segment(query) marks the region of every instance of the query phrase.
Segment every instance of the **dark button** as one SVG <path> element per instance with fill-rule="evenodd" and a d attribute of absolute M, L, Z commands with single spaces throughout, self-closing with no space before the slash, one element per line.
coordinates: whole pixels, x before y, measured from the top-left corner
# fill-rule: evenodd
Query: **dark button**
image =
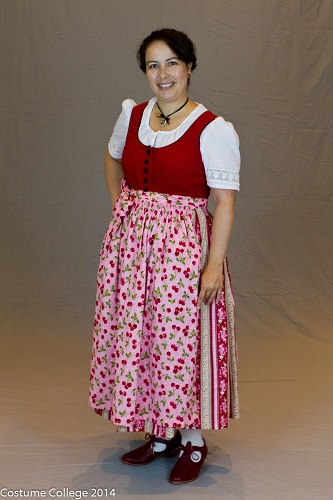
<path fill-rule="evenodd" d="M 148 173 L 148 169 L 146 168 L 144 169 L 144 173 L 148 174 L 146 173 Z"/>
<path fill-rule="evenodd" d="M 144 188 L 144 191 L 147 192 L 149 190 L 146 188 Z"/>
<path fill-rule="evenodd" d="M 148 179 L 145 178 L 143 181 L 146 185 L 148 183 Z"/>
<path fill-rule="evenodd" d="M 150 154 L 150 150 L 148 148 L 147 152 L 148 156 Z"/>
<path fill-rule="evenodd" d="M 147 160 L 148 159 L 144 160 L 144 164 L 148 164 L 150 162 Z"/>

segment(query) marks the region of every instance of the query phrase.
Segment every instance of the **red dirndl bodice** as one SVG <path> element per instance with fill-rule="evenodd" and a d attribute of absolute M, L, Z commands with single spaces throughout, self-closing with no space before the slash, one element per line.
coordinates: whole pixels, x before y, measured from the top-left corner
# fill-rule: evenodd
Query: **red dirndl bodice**
<path fill-rule="evenodd" d="M 217 117 L 209 111 L 204 112 L 177 141 L 167 146 L 156 148 L 142 144 L 138 136 L 142 115 L 147 102 L 134 107 L 132 113 L 122 158 L 122 165 L 126 180 L 131 189 L 187 196 L 198 198 L 208 198 L 210 190 L 207 184 L 204 166 L 200 150 L 200 136 L 205 127 Z"/>

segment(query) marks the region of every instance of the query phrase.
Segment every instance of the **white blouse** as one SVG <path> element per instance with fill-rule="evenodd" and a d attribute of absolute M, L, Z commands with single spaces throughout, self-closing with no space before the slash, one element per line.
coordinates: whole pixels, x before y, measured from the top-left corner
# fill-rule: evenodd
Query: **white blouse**
<path fill-rule="evenodd" d="M 221 117 L 217 117 L 205 127 L 200 137 L 200 149 L 205 170 L 208 187 L 226 189 L 239 190 L 240 153 L 239 148 L 239 138 L 232 124 Z M 188 129 L 197 118 L 207 110 L 203 105 L 199 104 L 190 114 L 176 129 L 169 131 L 153 131 L 149 124 L 151 113 L 156 101 L 156 96 L 150 100 L 143 113 L 139 131 L 139 140 L 146 146 L 158 148 L 166 146 L 178 140 Z M 120 159 L 123 152 L 132 110 L 136 103 L 129 98 L 122 102 L 122 111 L 116 123 L 108 146 L 110 154 L 113 158 Z"/>

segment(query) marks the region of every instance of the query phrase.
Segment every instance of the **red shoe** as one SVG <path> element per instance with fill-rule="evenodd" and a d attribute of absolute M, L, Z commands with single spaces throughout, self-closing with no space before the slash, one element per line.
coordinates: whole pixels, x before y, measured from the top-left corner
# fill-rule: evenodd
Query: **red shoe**
<path fill-rule="evenodd" d="M 181 435 L 178 430 L 173 438 L 168 440 L 154 435 L 146 434 L 145 439 L 149 441 L 141 446 L 125 454 L 121 457 L 121 461 L 129 465 L 135 466 L 148 464 L 160 457 L 165 456 L 169 458 L 176 455 L 180 452 L 181 442 Z M 163 451 L 159 452 L 154 451 L 154 442 L 166 444 L 166 447 Z"/>
<path fill-rule="evenodd" d="M 187 442 L 186 446 L 181 445 L 180 449 L 183 450 L 183 453 L 176 463 L 172 470 L 170 475 L 169 482 L 173 484 L 182 484 L 190 482 L 196 480 L 199 476 L 202 465 L 208 454 L 208 448 L 204 439 L 204 445 L 201 447 L 196 446 L 192 446 L 191 442 Z M 201 451 L 201 458 L 199 459 L 199 455 L 195 452 Z M 176 449 L 175 452 L 179 452 Z"/>

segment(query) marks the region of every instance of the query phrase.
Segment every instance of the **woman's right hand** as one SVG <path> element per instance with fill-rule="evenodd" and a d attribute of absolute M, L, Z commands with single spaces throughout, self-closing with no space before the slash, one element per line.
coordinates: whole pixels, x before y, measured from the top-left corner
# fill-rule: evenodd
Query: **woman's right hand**
<path fill-rule="evenodd" d="M 122 166 L 121 159 L 116 159 L 111 156 L 107 147 L 105 155 L 104 165 L 104 169 L 106 182 L 110 197 L 111 202 L 112 210 L 117 200 L 121 193 L 121 182 L 124 177 Z"/>

